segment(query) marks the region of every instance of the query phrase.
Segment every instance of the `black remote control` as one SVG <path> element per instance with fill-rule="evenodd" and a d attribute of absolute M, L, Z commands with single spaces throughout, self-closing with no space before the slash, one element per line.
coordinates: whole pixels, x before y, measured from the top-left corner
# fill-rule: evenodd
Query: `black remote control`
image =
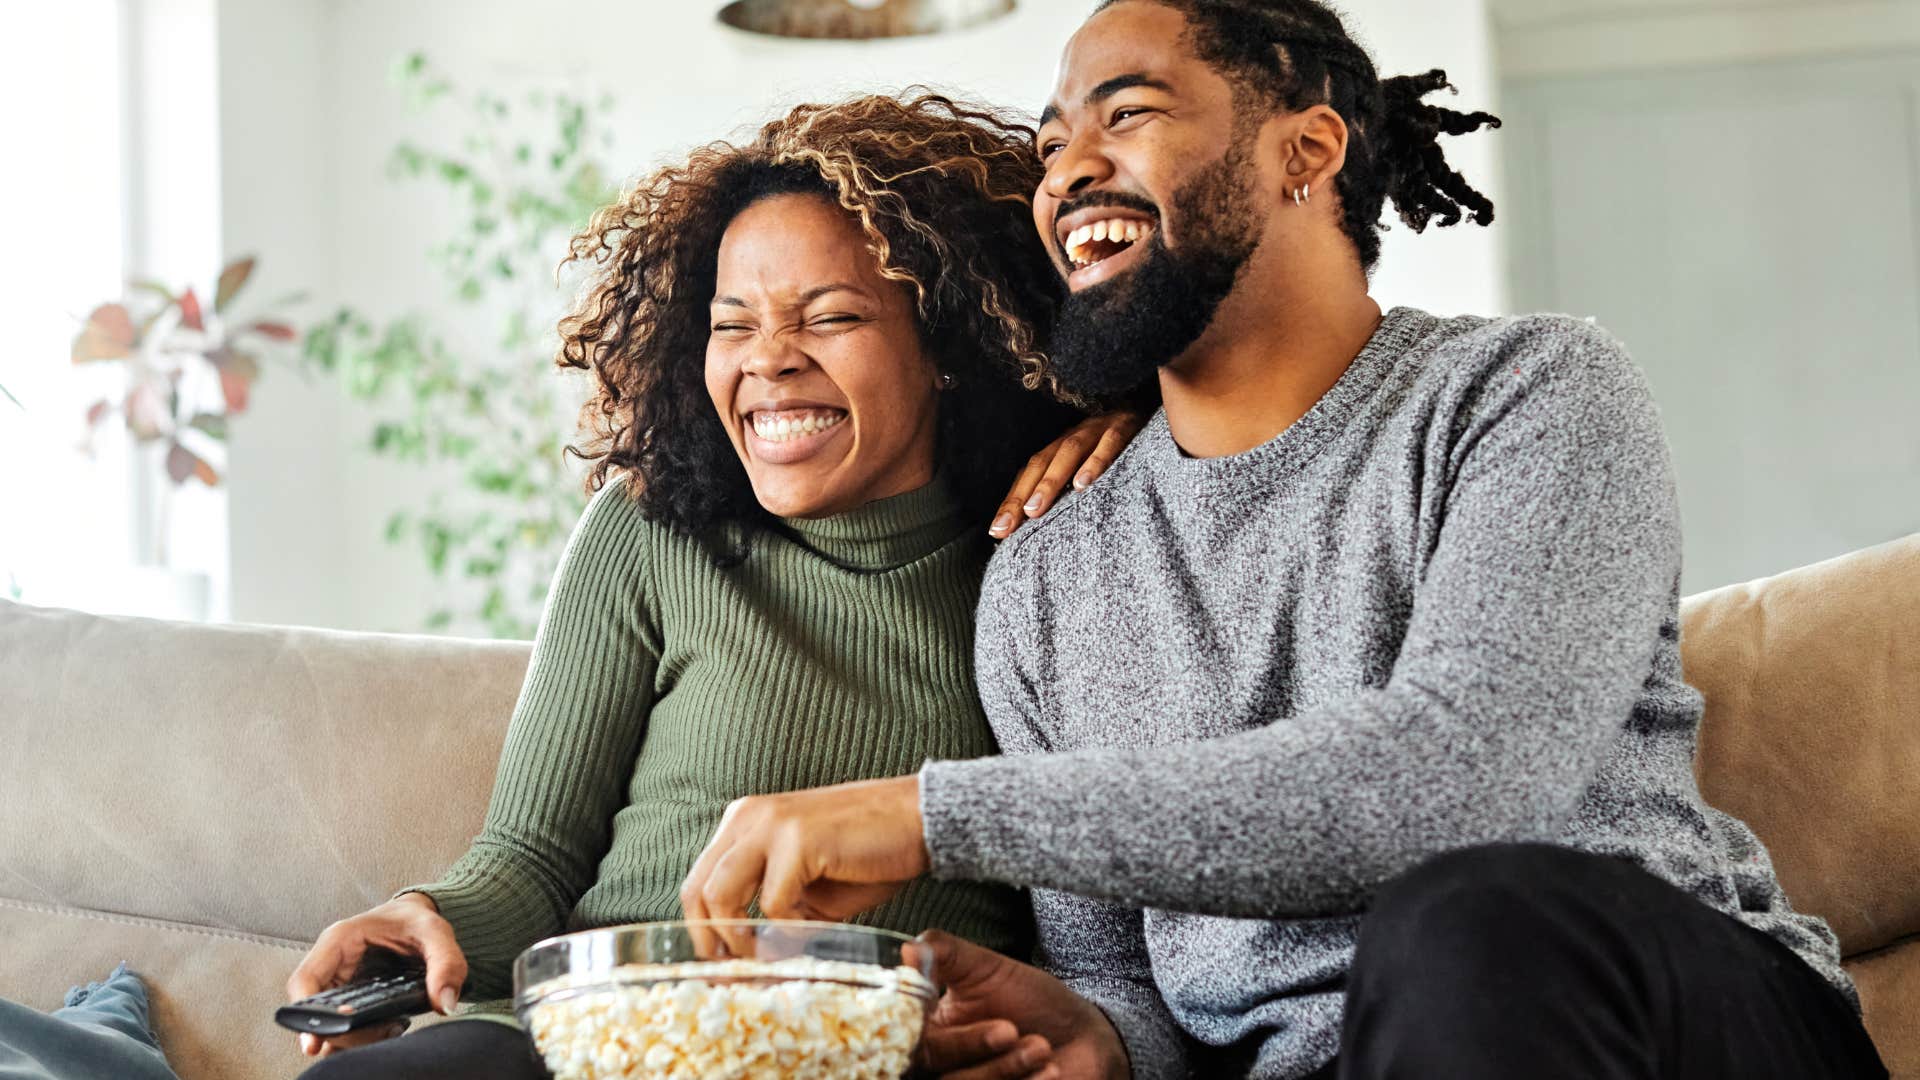
<path fill-rule="evenodd" d="M 390 960 L 373 960 L 371 956 L 360 967 L 361 978 L 276 1009 L 275 1022 L 293 1031 L 331 1037 L 431 1010 L 423 966 L 415 959 L 394 957 Z"/>

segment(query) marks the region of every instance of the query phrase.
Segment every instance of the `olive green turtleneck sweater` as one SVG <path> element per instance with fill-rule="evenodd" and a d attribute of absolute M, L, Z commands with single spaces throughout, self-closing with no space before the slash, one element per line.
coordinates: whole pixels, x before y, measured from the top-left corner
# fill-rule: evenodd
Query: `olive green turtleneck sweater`
<path fill-rule="evenodd" d="M 594 496 L 567 545 L 535 641 L 530 666 L 511 721 L 483 831 L 439 883 L 421 886 L 451 924 L 470 966 L 468 998 L 501 998 L 511 993 L 511 963 L 522 949 L 552 934 L 620 923 L 681 918 L 678 888 L 732 799 L 915 772 L 929 759 L 968 759 L 996 752 L 975 692 L 971 657 L 974 608 L 988 550 L 984 532 L 961 518 L 945 485 L 939 483 L 826 519 L 785 521 L 790 533 L 760 532 L 744 565 L 716 569 L 711 547 L 644 518 L 621 478 Z M 860 921 L 909 933 L 937 926 L 1001 950 L 1022 948 L 1030 916 L 1023 896 L 1002 886 L 920 880 Z"/>

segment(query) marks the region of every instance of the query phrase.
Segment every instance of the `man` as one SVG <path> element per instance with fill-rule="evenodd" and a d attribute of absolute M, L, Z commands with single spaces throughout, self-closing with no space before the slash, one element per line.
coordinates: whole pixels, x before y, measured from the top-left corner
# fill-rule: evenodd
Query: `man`
<path fill-rule="evenodd" d="M 1038 970 L 946 938 L 933 941 L 948 984 L 929 1059 L 955 1076 L 1552 1077 L 1884 1077 L 1825 923 L 1791 911 L 1752 832 L 1701 802 L 1690 768 L 1701 702 L 1680 676 L 1677 619 L 1680 540 L 1670 465 L 1656 410 L 1640 373 L 1606 334 L 1570 318 L 1441 319 L 1407 308 L 1383 314 L 1366 292 L 1386 198 L 1410 225 L 1492 220 L 1492 206 L 1445 163 L 1436 138 L 1498 123 L 1424 104 L 1444 74 L 1382 81 L 1337 18 L 1313 0 L 1108 0 L 1071 41 L 1036 143 L 1049 168 L 1035 218 L 1071 290 L 1051 356 L 1062 385 L 1097 399 L 1157 378 L 1165 406 L 1104 478 L 1010 540 L 994 558 L 979 607 L 978 683 L 1006 758 L 928 765 L 918 776 L 740 802 L 682 890 L 689 916 L 739 914 L 757 892 L 767 913 L 844 918 L 919 872 L 1032 886 L 1040 939 Z"/>

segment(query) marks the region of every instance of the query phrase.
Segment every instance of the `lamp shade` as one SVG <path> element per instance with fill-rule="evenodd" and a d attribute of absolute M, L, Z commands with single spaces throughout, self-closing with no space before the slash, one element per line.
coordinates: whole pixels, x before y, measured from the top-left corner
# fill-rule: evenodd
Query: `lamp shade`
<path fill-rule="evenodd" d="M 931 34 L 974 26 L 1008 14 L 1015 6 L 1014 0 L 735 0 L 722 8 L 718 18 L 728 25 L 755 33 L 791 38 L 857 40 Z"/>

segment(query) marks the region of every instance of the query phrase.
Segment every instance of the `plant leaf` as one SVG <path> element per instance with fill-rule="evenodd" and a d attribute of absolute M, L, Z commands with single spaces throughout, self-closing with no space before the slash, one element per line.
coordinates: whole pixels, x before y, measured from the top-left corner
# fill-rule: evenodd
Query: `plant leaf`
<path fill-rule="evenodd" d="M 252 256 L 246 256 L 231 263 L 222 270 L 218 280 L 214 308 L 216 312 L 223 312 L 229 303 L 245 284 L 256 266 L 256 259 Z"/>
<path fill-rule="evenodd" d="M 253 276 L 253 256 L 245 256 L 226 263 L 228 268 L 221 271 L 221 279 L 213 288 L 213 310 L 224 311 L 245 283 L 247 278 Z"/>
<path fill-rule="evenodd" d="M 249 325 L 245 330 L 257 333 L 277 341 L 291 341 L 296 339 L 297 333 L 294 327 L 285 323 L 264 321 L 260 321 Z"/>
<path fill-rule="evenodd" d="M 176 486 L 182 484 L 194 471 L 194 463 L 198 458 L 175 441 L 169 448 L 166 460 L 166 470 L 171 480 Z"/>
<path fill-rule="evenodd" d="M 72 345 L 72 360 L 75 364 L 99 360 L 120 359 L 130 356 L 138 338 L 127 309 L 122 304 L 110 303 L 95 308 Z"/>
<path fill-rule="evenodd" d="M 197 478 L 210 487 L 219 485 L 219 476 L 207 462 L 177 442 L 170 444 L 167 456 L 166 467 L 169 476 L 176 485 L 182 484 L 190 477 Z"/>
<path fill-rule="evenodd" d="M 233 415 L 244 413 L 248 405 L 251 379 L 231 369 L 222 369 L 219 375 L 222 391 L 228 414 Z"/>
<path fill-rule="evenodd" d="M 169 305 L 173 304 L 176 298 L 170 288 L 165 284 L 156 280 L 145 279 L 132 282 L 131 287 L 134 291 L 153 294 Z"/>
<path fill-rule="evenodd" d="M 152 382 L 141 382 L 130 390 L 125 401 L 124 410 L 128 428 L 139 440 L 148 441 L 167 435 L 170 428 L 170 419 L 158 388 Z"/>
<path fill-rule="evenodd" d="M 112 406 L 110 402 L 105 400 L 100 400 L 91 405 L 86 414 L 86 420 L 90 429 L 96 427 L 110 413 Z"/>
<path fill-rule="evenodd" d="M 188 426 L 201 431 L 215 439 L 224 440 L 228 437 L 229 426 L 227 417 L 219 414 L 207 413 L 195 415 Z"/>
<path fill-rule="evenodd" d="M 205 328 L 200 303 L 193 289 L 189 286 L 177 300 L 181 313 L 181 323 L 185 328 L 198 332 L 203 332 Z"/>

